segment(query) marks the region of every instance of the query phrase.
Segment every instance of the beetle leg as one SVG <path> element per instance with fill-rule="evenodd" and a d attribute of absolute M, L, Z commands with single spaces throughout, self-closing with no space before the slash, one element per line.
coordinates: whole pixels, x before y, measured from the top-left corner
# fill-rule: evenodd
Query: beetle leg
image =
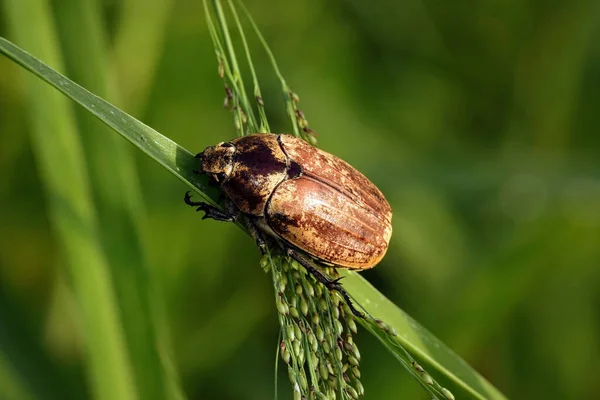
<path fill-rule="evenodd" d="M 266 243 L 260 231 L 253 221 L 247 218 L 244 218 L 245 222 L 245 226 L 246 226 L 250 235 L 254 240 L 260 250 L 263 256 L 266 252 Z"/>
<path fill-rule="evenodd" d="M 215 207 L 204 202 L 196 202 L 191 200 L 191 195 L 189 191 L 185 195 L 184 200 L 186 204 L 190 206 L 197 207 L 196 211 L 204 211 L 205 215 L 201 219 L 214 219 L 218 221 L 231 222 L 236 222 L 238 215 L 233 209 L 227 211 L 229 212 L 224 212 Z"/>
<path fill-rule="evenodd" d="M 330 290 L 335 290 L 343 297 L 353 314 L 358 317 L 364 318 L 363 314 L 355 308 L 348 294 L 339 282 L 341 278 L 331 279 L 326 276 L 320 271 L 306 258 L 297 251 L 291 248 L 287 247 L 286 252 L 288 255 L 299 263 L 320 282 Z"/>

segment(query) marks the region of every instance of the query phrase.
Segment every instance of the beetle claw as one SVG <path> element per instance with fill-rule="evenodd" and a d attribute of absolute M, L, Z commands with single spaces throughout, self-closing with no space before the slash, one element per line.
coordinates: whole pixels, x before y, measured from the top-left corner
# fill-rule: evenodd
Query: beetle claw
<path fill-rule="evenodd" d="M 205 213 L 202 217 L 202 219 L 213 219 L 218 221 L 231 222 L 235 222 L 235 216 L 225 212 L 221 211 L 215 207 L 203 202 L 194 202 L 190 200 L 189 196 L 186 196 L 186 203 L 189 205 L 198 206 L 196 211 L 204 211 Z"/>
<path fill-rule="evenodd" d="M 332 284 L 339 285 L 339 283 L 344 277 L 342 276 L 340 277 L 339 277 L 331 281 Z"/>
<path fill-rule="evenodd" d="M 200 202 L 196 202 L 192 200 L 192 196 L 190 191 L 185 192 L 184 201 L 187 205 L 192 206 L 201 206 L 206 203 Z"/>

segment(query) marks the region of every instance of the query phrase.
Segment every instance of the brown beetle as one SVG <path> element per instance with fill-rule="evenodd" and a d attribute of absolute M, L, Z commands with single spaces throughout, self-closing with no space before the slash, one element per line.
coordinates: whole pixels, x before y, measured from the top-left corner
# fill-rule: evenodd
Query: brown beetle
<path fill-rule="evenodd" d="M 185 198 L 187 204 L 195 206 L 206 213 L 204 217 L 224 221 L 235 221 L 241 213 L 246 217 L 246 225 L 260 247 L 264 249 L 263 234 L 270 236 L 282 244 L 288 254 L 314 273 L 314 269 L 302 254 L 307 254 L 318 261 L 338 267 L 359 270 L 374 267 L 385 255 L 392 232 L 390 205 L 375 185 L 349 164 L 335 156 L 316 148 L 294 136 L 282 134 L 254 134 L 208 147 L 196 157 L 201 159 L 201 172 L 209 175 L 222 189 L 228 200 L 227 213 L 205 203 L 191 201 L 189 191 Z M 323 283 L 330 283 L 320 273 L 316 272 Z"/>

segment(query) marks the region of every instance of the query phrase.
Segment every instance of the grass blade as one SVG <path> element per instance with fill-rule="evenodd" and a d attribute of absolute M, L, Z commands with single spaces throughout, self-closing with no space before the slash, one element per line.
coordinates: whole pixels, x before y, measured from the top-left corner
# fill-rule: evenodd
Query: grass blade
<path fill-rule="evenodd" d="M 398 358 L 405 359 L 405 355 L 398 345 L 405 349 L 423 366 L 452 391 L 456 398 L 493 399 L 506 399 L 503 395 L 493 386 L 436 337 L 375 289 L 371 284 L 355 272 L 345 270 L 340 272 L 344 277 L 344 285 L 361 306 L 370 314 L 395 330 L 399 334 L 393 337 L 382 334 L 381 330 L 370 321 L 363 321 L 364 326 L 378 337 L 385 346 Z"/>
<path fill-rule="evenodd" d="M 20 378 L 11 366 L 7 358 L 0 349 L 0 398 L 8 400 L 32 400 L 36 399 L 33 394 L 29 392 L 29 388 L 22 382 Z"/>
<path fill-rule="evenodd" d="M 169 348 L 167 337 L 158 333 L 166 331 L 164 319 L 160 312 L 163 306 L 160 290 L 156 286 L 147 262 L 141 232 L 145 231 L 144 205 L 140 193 L 136 168 L 128 145 L 116 135 L 108 133 L 109 129 L 86 111 L 78 108 L 78 119 L 85 155 L 90 171 L 90 180 L 94 198 L 97 205 L 101 238 L 109 263 L 119 303 L 121 324 L 124 328 L 128 351 L 140 397 L 144 399 L 159 399 L 179 397 L 176 380 L 168 374 L 162 364 L 157 343 Z M 101 23 L 99 6 L 95 0 L 65 0 L 57 4 L 55 12 L 59 25 L 67 67 L 74 78 L 101 96 L 109 98 L 120 98 L 115 89 L 109 90 L 111 78 L 107 73 L 106 43 Z M 106 154 L 111 154 L 111 163 L 106 163 Z M 170 354 L 164 354 L 164 359 L 171 359 Z"/>
<path fill-rule="evenodd" d="M 121 325 L 119 324 L 117 303 L 111 282 L 109 267 L 100 242 L 96 213 L 92 205 L 92 197 L 87 175 L 87 170 L 77 132 L 71 106 L 64 98 L 47 86 L 36 80 L 26 79 L 27 87 L 32 111 L 32 135 L 31 140 L 41 176 L 47 194 L 51 218 L 58 241 L 62 247 L 65 263 L 71 277 L 79 308 L 89 361 L 88 366 L 90 379 L 95 397 L 100 400 L 137 398 Z M 5 2 L 8 18 L 17 39 L 60 68 L 62 64 L 48 3 L 44 0 L 12 0 Z M 19 22 L 28 20 L 35 30 Z"/>
<path fill-rule="evenodd" d="M 214 205 L 218 205 L 218 190 L 209 186 L 207 177 L 194 174 L 193 170 L 197 167 L 193 154 L 176 143 L 99 97 L 85 89 L 4 38 L 0 38 L 0 51 L 17 63 L 33 73 L 78 103 L 153 159 L 182 181 L 198 191 L 204 199 Z"/>
<path fill-rule="evenodd" d="M 127 0 L 122 2 L 122 7 L 114 43 L 114 49 L 110 58 L 112 62 L 111 69 L 113 77 L 120 87 L 125 87 L 128 89 L 120 94 L 123 107 L 136 115 L 144 110 L 149 96 L 163 49 L 163 45 L 171 16 L 174 0 Z M 137 49 L 133 53 L 131 49 Z"/>

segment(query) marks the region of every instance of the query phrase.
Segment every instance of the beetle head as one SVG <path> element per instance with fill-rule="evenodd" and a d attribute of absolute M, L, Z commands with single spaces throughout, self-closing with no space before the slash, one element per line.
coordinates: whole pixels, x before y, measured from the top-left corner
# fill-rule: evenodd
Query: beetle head
<path fill-rule="evenodd" d="M 202 170 L 203 172 L 212 176 L 216 183 L 221 184 L 229 177 L 233 169 L 233 156 L 235 152 L 235 146 L 230 143 L 221 143 L 215 146 L 208 146 L 201 154 Z"/>

